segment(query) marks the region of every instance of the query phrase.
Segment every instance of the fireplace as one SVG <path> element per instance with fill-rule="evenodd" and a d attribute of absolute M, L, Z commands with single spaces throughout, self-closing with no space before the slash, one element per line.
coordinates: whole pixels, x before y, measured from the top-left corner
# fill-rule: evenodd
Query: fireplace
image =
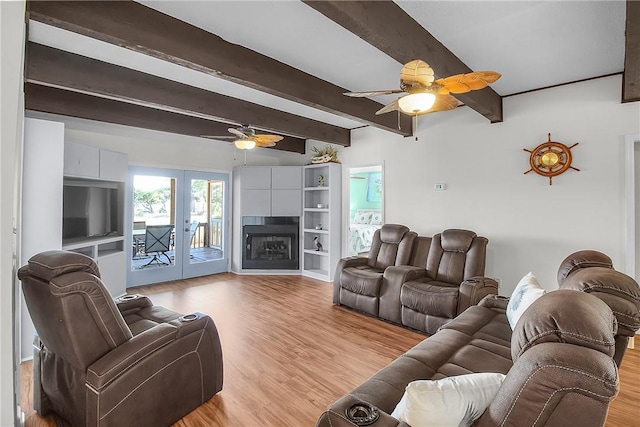
<path fill-rule="evenodd" d="M 242 259 L 242 269 L 266 269 L 299 270 L 299 217 L 242 217 L 244 241 Z"/>

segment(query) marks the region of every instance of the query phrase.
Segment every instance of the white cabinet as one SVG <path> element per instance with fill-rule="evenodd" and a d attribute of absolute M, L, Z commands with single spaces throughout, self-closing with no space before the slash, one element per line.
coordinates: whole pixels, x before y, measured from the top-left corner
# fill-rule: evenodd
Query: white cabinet
<path fill-rule="evenodd" d="M 93 178 L 97 178 L 99 174 L 99 167 L 100 163 L 99 154 L 99 149 L 96 147 L 79 144 L 67 141 L 64 145 L 64 175 L 67 176 Z"/>
<path fill-rule="evenodd" d="M 64 175 L 69 177 L 94 178 L 124 182 L 127 178 L 128 168 L 128 158 L 126 154 L 103 149 L 67 141 L 64 145 Z"/>
<path fill-rule="evenodd" d="M 302 245 L 302 274 L 311 277 L 327 281 L 332 281 L 336 265 L 341 256 L 341 165 L 336 163 L 326 163 L 305 166 L 303 173 L 303 211 L 302 222 L 303 226 Z M 315 237 L 323 247 L 320 251 L 314 241 Z"/>
<path fill-rule="evenodd" d="M 241 216 L 301 216 L 301 189 L 302 181 L 301 168 L 293 166 L 283 166 L 281 167 L 246 167 L 238 168 L 239 180 L 241 199 Z"/>

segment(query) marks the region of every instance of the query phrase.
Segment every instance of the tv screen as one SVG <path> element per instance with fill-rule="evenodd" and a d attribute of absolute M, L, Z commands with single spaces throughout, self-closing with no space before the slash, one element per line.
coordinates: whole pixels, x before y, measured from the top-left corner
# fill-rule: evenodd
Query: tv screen
<path fill-rule="evenodd" d="M 112 235 L 118 233 L 118 188 L 110 188 L 106 183 L 99 183 L 87 182 L 81 183 L 65 184 L 63 190 L 63 239 L 70 239 Z"/>

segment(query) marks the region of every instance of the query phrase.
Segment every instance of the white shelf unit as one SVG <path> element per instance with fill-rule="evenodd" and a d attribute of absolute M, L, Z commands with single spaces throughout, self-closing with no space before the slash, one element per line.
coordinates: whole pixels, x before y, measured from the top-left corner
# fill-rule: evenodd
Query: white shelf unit
<path fill-rule="evenodd" d="M 301 241 L 302 251 L 302 275 L 326 281 L 332 281 L 336 265 L 341 256 L 341 165 L 336 163 L 324 163 L 304 166 L 303 175 L 303 210 L 302 223 L 303 231 Z M 317 236 L 322 246 L 321 252 L 316 250 L 313 239 Z M 324 177 L 324 186 L 319 185 L 320 176 Z"/>

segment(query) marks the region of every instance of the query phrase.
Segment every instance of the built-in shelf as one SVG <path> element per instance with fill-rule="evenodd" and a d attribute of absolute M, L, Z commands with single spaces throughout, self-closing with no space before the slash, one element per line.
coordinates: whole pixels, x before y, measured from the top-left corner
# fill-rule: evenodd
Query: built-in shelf
<path fill-rule="evenodd" d="M 311 277 L 327 281 L 333 280 L 333 273 L 340 256 L 341 237 L 340 233 L 341 199 L 341 169 L 340 164 L 332 163 L 305 165 L 303 172 L 303 232 L 301 237 L 302 253 L 302 274 Z M 317 235 L 323 247 L 321 251 L 316 251 L 313 240 Z M 322 174 L 325 186 L 316 186 Z M 315 229 L 319 225 L 322 229 Z"/>
<path fill-rule="evenodd" d="M 324 256 L 328 256 L 329 254 L 329 252 L 324 250 L 320 251 L 316 251 L 315 249 L 304 249 L 304 253 L 309 253 L 315 255 Z"/>

